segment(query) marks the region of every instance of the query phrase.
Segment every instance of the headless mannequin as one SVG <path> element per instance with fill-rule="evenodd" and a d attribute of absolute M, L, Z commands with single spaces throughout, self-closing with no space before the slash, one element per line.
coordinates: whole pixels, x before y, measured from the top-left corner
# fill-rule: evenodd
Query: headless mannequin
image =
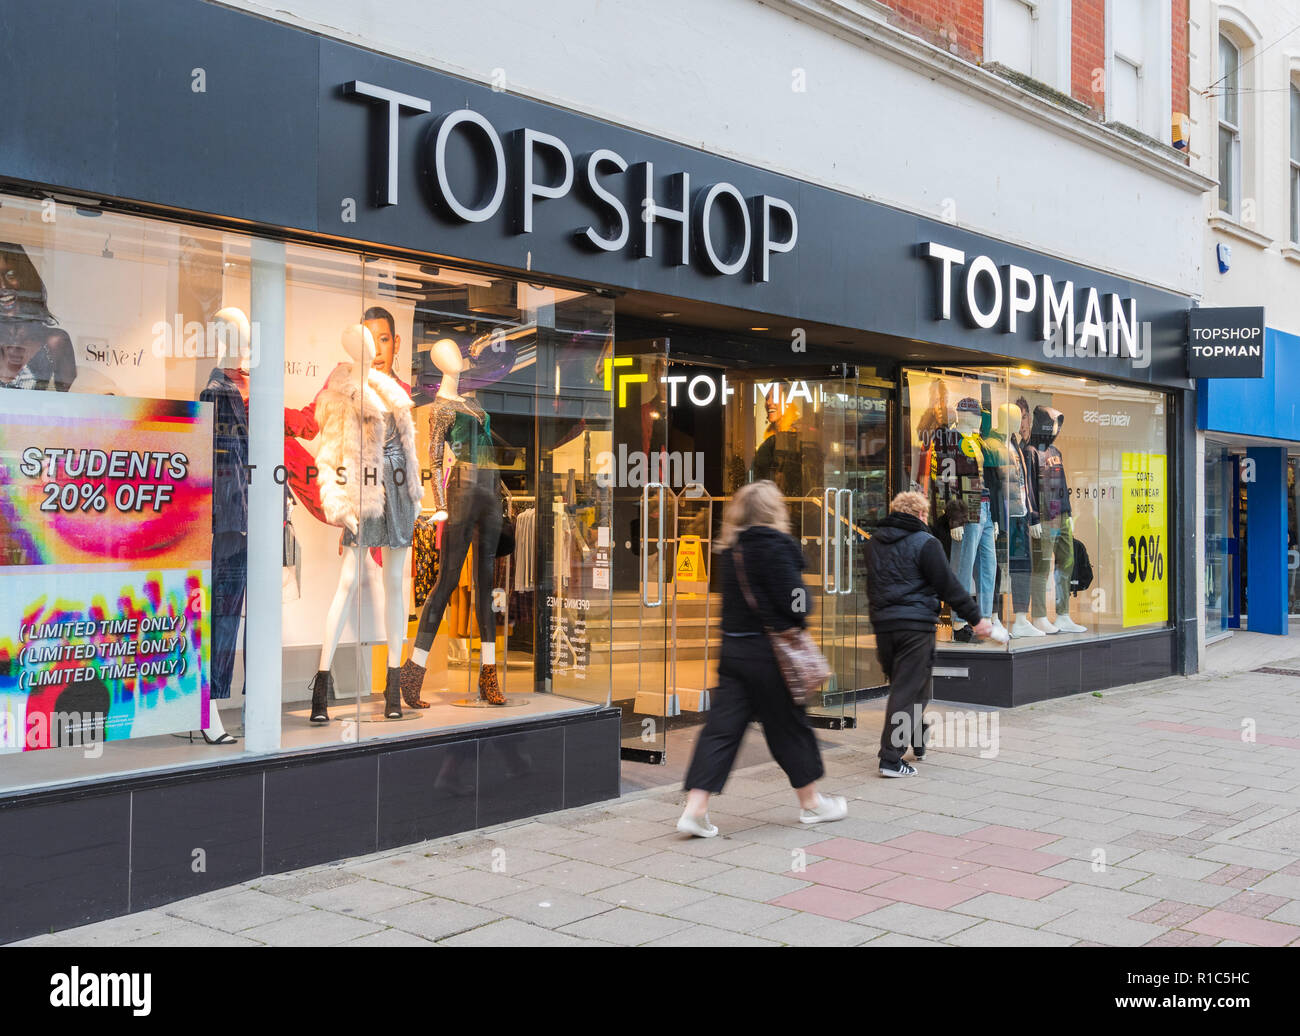
<path fill-rule="evenodd" d="M 359 584 L 365 546 L 341 546 L 343 559 L 338 586 L 326 618 L 317 672 L 328 674 Z M 381 547 L 386 641 L 389 660 L 400 658 L 406 630 L 406 611 L 403 590 L 403 576 L 409 559 L 410 547 Z M 342 343 L 346 354 L 369 375 L 377 353 L 371 331 L 359 323 L 348 328 L 343 333 Z M 328 714 L 313 702 L 312 722 L 329 722 Z M 343 521 L 355 538 L 360 530 L 356 516 L 350 515 Z M 394 718 L 400 717 L 400 708 L 394 716 L 387 707 L 385 715 Z"/>
<path fill-rule="evenodd" d="M 219 335 L 219 340 L 225 343 L 227 353 L 219 359 L 218 365 L 238 391 L 246 408 L 248 403 L 250 388 L 250 357 L 251 327 L 248 317 L 238 307 L 226 307 L 215 313 L 214 319 Z M 209 722 L 201 730 L 208 744 L 231 744 L 235 739 L 224 728 L 216 702 L 226 699 L 212 699 L 209 705 Z"/>
<path fill-rule="evenodd" d="M 966 487 L 967 492 L 961 496 L 965 521 L 950 525 L 950 536 L 955 545 L 952 556 L 952 566 L 969 585 L 974 574 L 978 585 L 981 576 L 986 581 L 984 593 L 975 593 L 980 604 L 982 617 L 993 621 L 991 585 L 996 558 L 994 545 L 1000 529 L 995 517 L 992 522 L 990 535 L 987 526 L 981 526 L 981 511 L 990 508 L 986 500 L 975 505 L 967 485 L 951 487 L 955 493 Z M 982 476 L 984 468 L 983 455 L 984 449 L 979 436 L 982 419 L 981 412 L 959 409 L 956 414 L 955 429 L 958 440 L 957 451 L 974 462 L 976 468 Z M 963 555 L 962 543 L 968 526 L 972 528 L 972 535 L 981 538 L 965 548 L 970 553 L 964 555 L 966 563 L 958 568 Z M 953 619 L 954 634 L 960 634 L 966 623 L 954 614 Z M 988 565 L 981 572 L 975 573 L 976 563 Z M 944 472 L 940 470 L 939 479 L 943 478 Z"/>
<path fill-rule="evenodd" d="M 419 696 L 427 664 L 431 634 L 442 621 L 446 582 L 458 579 L 460 565 L 449 550 L 433 593 L 426 601 L 421 615 L 417 644 L 403 668 L 402 685 L 403 698 L 408 706 L 421 708 L 429 706 Z M 431 347 L 430 358 L 443 375 L 434 401 L 466 408 L 477 408 L 477 404 L 458 393 L 460 375 L 472 366 L 471 359 L 463 355 L 459 346 L 451 339 L 442 339 Z M 493 704 L 504 704 L 505 700 L 497 684 L 495 666 L 495 622 L 480 630 L 480 696 Z M 435 522 L 454 518 L 460 522 L 468 521 L 467 516 L 450 514 L 457 504 L 443 500 L 442 486 L 446 485 L 449 474 L 459 462 L 472 469 L 477 459 L 471 456 L 458 458 L 445 440 L 438 438 L 436 414 L 434 450 L 442 449 L 441 463 L 436 474 L 440 487 L 436 495 L 441 504 L 434 517 Z M 491 601 L 491 589 L 476 573 L 474 584 L 478 602 L 475 610 L 483 628 L 483 600 Z M 497 531 L 487 530 L 491 535 L 478 537 L 475 552 L 495 546 Z M 484 559 L 476 556 L 474 562 L 476 570 L 481 569 Z M 422 639 L 427 640 L 424 647 L 419 646 Z M 476 471 L 469 479 L 478 479 Z"/>
<path fill-rule="evenodd" d="M 1022 518 L 1028 522 L 1028 533 L 1034 540 L 1042 537 L 1042 528 L 1036 519 L 1027 495 L 1031 492 L 1028 474 L 1024 469 L 1024 460 L 1014 439 L 1022 423 L 1023 415 L 1020 407 L 1014 404 L 1001 404 L 995 412 L 994 430 L 1000 442 L 1000 475 L 1006 511 L 1009 537 L 1015 524 L 1013 519 Z M 1016 610 L 1010 633 L 1011 637 L 1040 636 L 1046 635 L 1030 623 L 1027 610 Z M 1009 502 L 1011 487 L 1018 482 L 1022 482 L 1025 495 L 1019 513 L 1012 513 L 1014 506 Z M 1013 603 L 1018 595 L 1013 581 Z M 1028 554 L 1029 546 L 1026 542 L 1022 548 Z"/>

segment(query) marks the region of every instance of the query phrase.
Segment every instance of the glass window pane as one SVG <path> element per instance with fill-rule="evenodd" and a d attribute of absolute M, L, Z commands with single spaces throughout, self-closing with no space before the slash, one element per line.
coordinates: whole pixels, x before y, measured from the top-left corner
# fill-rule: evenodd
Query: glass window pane
<path fill-rule="evenodd" d="M 1219 203 L 1220 210 L 1235 215 L 1235 205 L 1236 185 L 1235 181 L 1237 136 L 1233 131 L 1220 125 L 1218 133 L 1218 157 Z"/>
<path fill-rule="evenodd" d="M 1140 129 L 1140 81 L 1138 68 L 1124 59 L 1116 57 L 1113 67 L 1111 103 L 1111 119 L 1118 122 Z"/>
<path fill-rule="evenodd" d="M 260 688 L 245 672 L 243 630 L 264 604 L 247 596 L 250 434 L 257 386 L 269 374 L 259 366 L 259 277 L 250 263 L 249 237 L 5 196 L 0 216 L 0 387 L 0 485 L 0 554 L 5 590 L 0 600 L 0 790 L 212 759 L 200 729 L 238 757 L 242 722 L 241 708 Z M 31 444 L 40 443 L 44 453 L 32 461 Z"/>
<path fill-rule="evenodd" d="M 1226 37 L 1220 36 L 1220 62 L 1219 73 L 1221 80 L 1219 84 L 1221 120 L 1239 126 L 1240 102 L 1240 81 L 1239 68 L 1240 56 L 1238 48 Z"/>
<path fill-rule="evenodd" d="M 1292 161 L 1300 164 L 1300 88 L 1293 84 L 1290 89 L 1290 150 Z"/>
<path fill-rule="evenodd" d="M 989 60 L 1029 75 L 1033 74 L 1034 21 L 1031 8 L 1021 0 L 996 0 Z"/>

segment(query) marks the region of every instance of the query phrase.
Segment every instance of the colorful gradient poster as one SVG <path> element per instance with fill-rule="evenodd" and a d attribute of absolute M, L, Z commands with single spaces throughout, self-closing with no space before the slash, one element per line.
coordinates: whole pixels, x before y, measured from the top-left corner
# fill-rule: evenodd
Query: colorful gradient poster
<path fill-rule="evenodd" d="M 0 694 L 0 751 L 34 750 L 190 730 L 206 725 L 208 718 L 211 584 L 212 408 L 208 403 L 8 390 L 0 395 Z"/>

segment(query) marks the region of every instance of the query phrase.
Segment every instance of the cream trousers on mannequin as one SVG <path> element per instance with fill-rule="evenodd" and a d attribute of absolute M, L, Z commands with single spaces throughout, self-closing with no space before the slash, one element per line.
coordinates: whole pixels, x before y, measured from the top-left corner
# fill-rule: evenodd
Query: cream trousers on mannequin
<path fill-rule="evenodd" d="M 403 591 L 403 579 L 411 548 L 382 548 L 385 625 L 388 653 L 388 667 L 393 668 L 400 664 L 402 648 L 405 639 L 407 615 Z M 321 671 L 329 671 L 348 616 L 348 610 L 356 596 L 364 547 L 344 548 L 343 560 L 338 587 L 326 618 L 325 631 L 318 668 Z"/>

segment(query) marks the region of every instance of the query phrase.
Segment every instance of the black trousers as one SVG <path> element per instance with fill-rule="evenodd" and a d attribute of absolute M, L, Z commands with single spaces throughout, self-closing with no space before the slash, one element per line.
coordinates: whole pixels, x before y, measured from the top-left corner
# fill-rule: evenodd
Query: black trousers
<path fill-rule="evenodd" d="M 247 545 L 245 535 L 237 531 L 214 534 L 212 552 L 212 594 L 210 676 L 210 698 L 223 700 L 231 697 L 234 662 L 246 588 L 247 570 Z"/>
<path fill-rule="evenodd" d="M 894 764 L 901 760 L 909 746 L 919 747 L 924 745 L 923 708 L 933 699 L 933 666 L 936 652 L 934 631 L 899 630 L 876 633 L 877 654 L 890 685 L 879 754 L 880 762 Z"/>
<path fill-rule="evenodd" d="M 459 464 L 452 472 L 447 488 L 448 519 L 443 534 L 437 583 L 420 612 L 414 648 L 427 651 L 431 648 L 451 595 L 458 584 L 461 570 L 471 544 L 474 548 L 473 572 L 474 604 L 479 636 L 484 642 L 495 639 L 495 619 L 493 609 L 493 577 L 502 521 L 502 503 L 497 491 L 498 474 L 495 470 Z"/>
<path fill-rule="evenodd" d="M 749 723 L 756 718 L 761 724 L 768 748 L 787 776 L 793 789 L 803 787 L 825 775 L 820 752 L 804 711 L 792 702 L 765 634 L 749 637 L 724 636 L 719 665 L 719 686 L 713 694 L 711 706 L 684 782 L 687 790 L 698 789 L 717 794 L 722 791 Z"/>

